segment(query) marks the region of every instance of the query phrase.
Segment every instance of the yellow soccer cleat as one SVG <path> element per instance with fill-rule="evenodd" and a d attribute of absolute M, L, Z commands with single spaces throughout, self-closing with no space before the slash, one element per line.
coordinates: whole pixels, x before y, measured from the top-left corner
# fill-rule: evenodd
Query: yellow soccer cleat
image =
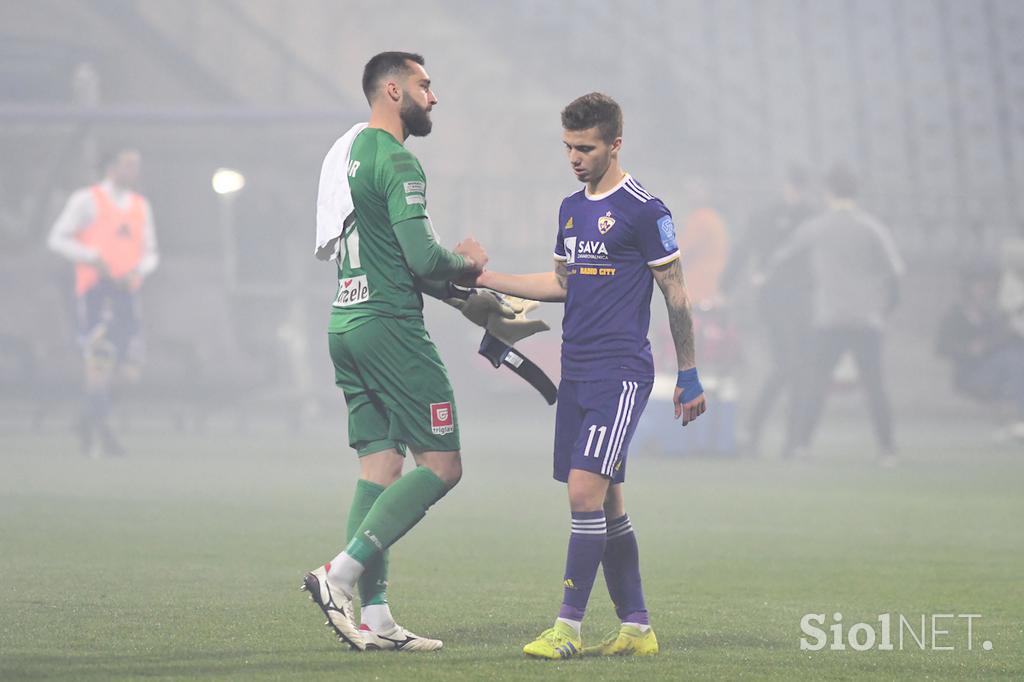
<path fill-rule="evenodd" d="M 561 621 L 556 621 L 554 627 L 547 629 L 535 640 L 524 647 L 523 651 L 526 655 L 540 658 L 553 659 L 566 659 L 579 654 L 583 650 L 581 638 L 572 627 Z"/>
<path fill-rule="evenodd" d="M 638 627 L 630 625 L 622 625 L 618 631 L 612 633 L 600 644 L 584 649 L 583 653 L 588 656 L 645 655 L 656 655 L 659 651 L 659 646 L 653 629 L 648 629 L 645 633 Z"/>

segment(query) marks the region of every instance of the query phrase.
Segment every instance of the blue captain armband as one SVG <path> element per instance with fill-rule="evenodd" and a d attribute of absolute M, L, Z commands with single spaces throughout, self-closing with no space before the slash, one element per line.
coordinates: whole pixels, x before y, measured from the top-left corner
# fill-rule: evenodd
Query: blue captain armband
<path fill-rule="evenodd" d="M 700 382 L 696 368 L 689 368 L 691 369 L 679 371 L 676 386 L 682 390 L 680 397 L 680 403 L 685 404 L 699 397 L 703 392 L 703 388 Z"/>

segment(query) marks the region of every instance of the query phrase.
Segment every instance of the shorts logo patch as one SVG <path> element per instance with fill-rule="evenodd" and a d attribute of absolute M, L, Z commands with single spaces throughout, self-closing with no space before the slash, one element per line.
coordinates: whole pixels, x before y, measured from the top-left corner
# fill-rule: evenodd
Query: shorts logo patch
<path fill-rule="evenodd" d="M 430 404 L 431 420 L 431 427 L 433 435 L 443 435 L 451 433 L 454 431 L 453 413 L 450 402 L 434 403 Z"/>
<path fill-rule="evenodd" d="M 367 301 L 370 295 L 366 274 L 354 277 L 339 279 L 338 293 L 336 299 L 333 303 L 333 307 L 346 307 Z"/>
<path fill-rule="evenodd" d="M 678 250 L 675 228 L 671 216 L 666 215 L 660 218 L 657 222 L 660 237 L 663 248 L 667 251 L 674 251 Z"/>

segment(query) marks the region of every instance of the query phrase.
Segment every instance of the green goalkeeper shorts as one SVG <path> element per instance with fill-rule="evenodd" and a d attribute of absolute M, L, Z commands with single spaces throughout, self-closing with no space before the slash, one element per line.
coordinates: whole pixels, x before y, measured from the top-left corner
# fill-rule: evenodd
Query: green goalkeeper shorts
<path fill-rule="evenodd" d="M 460 441 L 453 393 L 447 371 L 421 319 L 374 318 L 351 330 L 341 333 L 329 333 L 329 348 L 335 371 L 336 383 L 344 392 L 348 410 L 349 443 L 361 456 L 393 448 L 404 454 L 407 445 L 415 451 L 460 451 Z"/>

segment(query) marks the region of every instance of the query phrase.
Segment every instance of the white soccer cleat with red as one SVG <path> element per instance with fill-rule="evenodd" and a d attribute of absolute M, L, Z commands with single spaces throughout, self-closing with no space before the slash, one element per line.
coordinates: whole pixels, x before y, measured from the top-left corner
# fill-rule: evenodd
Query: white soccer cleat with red
<path fill-rule="evenodd" d="M 414 634 L 397 624 L 390 631 L 374 631 L 364 624 L 359 627 L 367 650 L 385 650 L 411 652 L 436 651 L 443 647 L 443 641 L 421 637 Z"/>
<path fill-rule="evenodd" d="M 301 589 L 309 592 L 311 600 L 319 606 L 327 618 L 325 625 L 330 626 L 341 641 L 346 643 L 354 649 L 362 651 L 367 648 L 362 635 L 355 621 L 352 596 L 339 587 L 332 588 L 327 579 L 330 563 L 305 574 Z"/>

